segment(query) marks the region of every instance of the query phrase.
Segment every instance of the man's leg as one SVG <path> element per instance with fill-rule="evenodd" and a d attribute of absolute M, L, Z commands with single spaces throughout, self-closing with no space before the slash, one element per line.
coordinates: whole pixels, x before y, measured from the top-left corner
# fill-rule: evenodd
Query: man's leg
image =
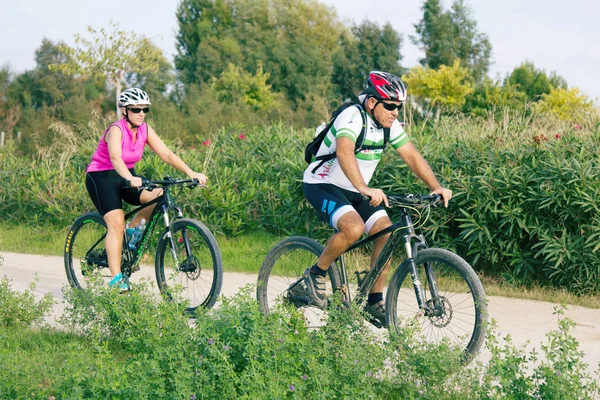
<path fill-rule="evenodd" d="M 383 248 L 390 236 L 390 234 L 386 234 L 374 241 L 370 265 L 370 268 L 372 268 Z M 382 293 L 387 276 L 389 272 L 389 267 L 391 262 L 391 258 L 386 264 L 384 269 L 371 290 L 370 293 Z M 377 220 L 368 233 L 371 236 L 392 225 L 389 217 L 385 216 Z"/>
<path fill-rule="evenodd" d="M 331 263 L 335 261 L 347 248 L 359 239 L 364 231 L 364 224 L 358 213 L 354 211 L 347 211 L 337 221 L 337 226 L 338 232 L 333 235 L 328 242 L 321 256 L 315 265 L 306 269 L 303 275 L 308 295 L 313 303 L 320 307 L 326 306 L 326 291 L 327 271 Z"/>

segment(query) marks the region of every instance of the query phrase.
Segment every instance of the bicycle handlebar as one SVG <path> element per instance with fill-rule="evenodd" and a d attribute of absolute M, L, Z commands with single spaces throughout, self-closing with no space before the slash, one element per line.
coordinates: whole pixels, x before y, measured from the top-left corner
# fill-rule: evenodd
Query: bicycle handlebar
<path fill-rule="evenodd" d="M 425 195 L 413 194 L 402 194 L 398 195 L 386 195 L 390 208 L 396 206 L 429 206 L 434 207 L 438 206 L 442 203 L 443 197 L 438 194 Z M 362 195 L 365 200 L 370 200 L 370 196 L 366 196 Z"/>
<path fill-rule="evenodd" d="M 413 194 L 403 194 L 399 195 L 391 195 L 387 196 L 390 207 L 395 206 L 418 205 L 435 207 L 442 204 L 442 196 L 438 194 L 425 195 Z"/>
<path fill-rule="evenodd" d="M 137 189 L 151 191 L 156 188 L 163 188 L 175 185 L 183 185 L 187 184 L 187 187 L 194 188 L 198 186 L 202 187 L 206 187 L 206 185 L 200 185 L 198 179 L 174 179 L 170 177 L 166 177 L 161 180 L 154 180 L 142 179 L 142 185 Z M 131 187 L 131 182 L 128 180 L 124 180 L 124 187 Z"/>

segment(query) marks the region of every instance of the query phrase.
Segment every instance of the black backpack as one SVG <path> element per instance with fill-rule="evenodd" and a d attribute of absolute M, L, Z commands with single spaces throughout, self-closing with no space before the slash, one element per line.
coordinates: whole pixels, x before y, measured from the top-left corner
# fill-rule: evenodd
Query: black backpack
<path fill-rule="evenodd" d="M 310 172 L 314 174 L 315 172 L 321 165 L 330 160 L 336 158 L 336 153 L 330 153 L 319 156 L 316 155 L 325 137 L 333 125 L 335 120 L 339 114 L 347 108 L 353 106 L 358 107 L 360 111 L 362 119 L 362 126 L 361 131 L 355 143 L 355 154 L 364 149 L 371 150 L 384 149 L 389 140 L 390 132 L 390 128 L 384 128 L 384 141 L 383 145 L 374 145 L 361 146 L 364 140 L 366 125 L 366 116 L 363 107 L 359 104 L 354 104 L 349 102 L 345 102 L 338 107 L 332 114 L 332 116 L 329 122 L 313 139 L 305 148 L 305 162 L 310 164 L 315 161 L 320 161 L 320 163 Z"/>

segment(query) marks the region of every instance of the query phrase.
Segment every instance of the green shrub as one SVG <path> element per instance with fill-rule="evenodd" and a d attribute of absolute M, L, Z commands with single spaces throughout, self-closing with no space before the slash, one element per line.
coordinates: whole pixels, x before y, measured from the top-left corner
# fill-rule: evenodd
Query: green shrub
<path fill-rule="evenodd" d="M 53 297 L 50 293 L 46 293 L 40 300 L 36 301 L 34 294 L 37 280 L 31 283 L 28 290 L 21 293 L 12 289 L 10 280 L 6 276 L 0 277 L 0 326 L 2 329 L 16 327 L 27 327 L 41 324 L 52 308 L 54 302 Z M 0 268 L 2 265 L 3 259 L 0 254 Z"/>
<path fill-rule="evenodd" d="M 600 219 L 595 199 L 600 195 L 600 165 L 594 151 L 600 144 L 600 121 L 588 120 L 574 125 L 529 113 L 516 113 L 485 119 L 474 119 L 457 116 L 442 118 L 436 126 L 408 127 L 410 135 L 442 182 L 455 192 L 448 210 L 435 210 L 427 231 L 433 245 L 453 249 L 471 262 L 478 271 L 510 282 L 535 283 L 565 288 L 577 294 L 600 292 L 600 260 L 597 256 L 600 236 Z M 262 230 L 278 235 L 296 234 L 313 236 L 324 241 L 332 230 L 317 220 L 303 193 L 301 180 L 305 166 L 301 154 L 311 135 L 310 130 L 297 130 L 280 124 L 263 127 L 231 125 L 212 135 L 198 135 L 191 142 L 169 141 L 169 145 L 194 169 L 205 172 L 209 178 L 209 188 L 182 192 L 179 198 L 187 214 L 203 221 L 214 231 L 233 236 Z M 84 172 L 105 122 L 98 120 L 70 132 L 64 127 L 55 127 L 56 138 L 66 140 L 70 145 L 41 147 L 36 157 L 17 157 L 10 144 L 0 149 L 0 213 L 7 222 L 64 231 L 80 213 L 94 209 L 84 187 Z M 372 184 L 390 193 L 428 191 L 400 159 L 388 148 Z M 149 151 L 136 169 L 149 178 L 182 176 Z"/>

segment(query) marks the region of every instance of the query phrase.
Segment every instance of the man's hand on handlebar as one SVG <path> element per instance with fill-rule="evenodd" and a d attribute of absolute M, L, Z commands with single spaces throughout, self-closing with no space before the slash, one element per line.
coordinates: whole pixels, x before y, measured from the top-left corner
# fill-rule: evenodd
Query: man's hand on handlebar
<path fill-rule="evenodd" d="M 383 202 L 385 205 L 385 207 L 389 207 L 388 199 L 384 193 L 381 189 L 368 188 L 361 193 L 362 195 L 367 197 L 370 198 L 370 205 L 374 207 L 378 206 Z"/>
<path fill-rule="evenodd" d="M 448 207 L 448 203 L 449 201 L 452 197 L 452 192 L 450 189 L 446 189 L 446 188 L 441 187 L 432 191 L 430 194 L 438 194 L 442 196 L 445 208 L 446 207 Z"/>

